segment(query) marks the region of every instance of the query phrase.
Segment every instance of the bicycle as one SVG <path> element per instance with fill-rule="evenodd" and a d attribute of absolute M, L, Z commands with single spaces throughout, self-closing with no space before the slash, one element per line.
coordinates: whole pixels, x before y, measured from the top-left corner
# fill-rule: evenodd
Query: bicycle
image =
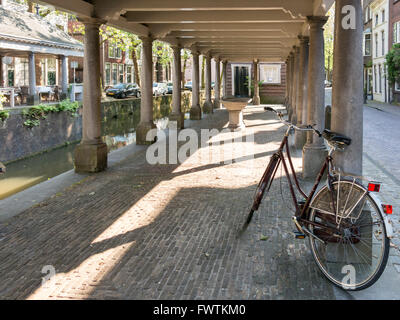
<path fill-rule="evenodd" d="M 393 234 L 392 227 L 387 215 L 392 213 L 392 205 L 383 205 L 373 192 L 379 192 L 380 183 L 368 180 L 365 178 L 338 171 L 334 167 L 332 154 L 337 150 L 342 150 L 351 143 L 351 139 L 326 129 L 322 133 L 310 125 L 299 127 L 288 122 L 283 119 L 283 114 L 270 107 L 265 107 L 264 110 L 275 112 L 282 123 L 288 127 L 278 150 L 273 154 L 267 167 L 255 191 L 253 204 L 241 231 L 245 230 L 251 221 L 255 211 L 257 211 L 264 196 L 270 189 L 279 165 L 282 164 L 289 186 L 290 192 L 296 212 L 292 218 L 296 227 L 295 238 L 302 239 L 309 237 L 312 254 L 315 261 L 322 273 L 334 284 L 346 290 L 359 290 L 367 288 L 377 281 L 384 270 L 388 259 L 391 238 Z M 323 138 L 328 146 L 328 153 L 312 188 L 308 195 L 302 190 L 294 170 L 289 148 L 288 138 L 292 130 L 311 131 Z M 327 172 L 327 183 L 317 193 L 317 189 L 326 170 Z M 284 154 L 285 148 L 294 183 L 291 178 Z M 304 199 L 297 201 L 294 185 Z M 364 186 L 362 181 L 368 181 L 368 187 Z"/>

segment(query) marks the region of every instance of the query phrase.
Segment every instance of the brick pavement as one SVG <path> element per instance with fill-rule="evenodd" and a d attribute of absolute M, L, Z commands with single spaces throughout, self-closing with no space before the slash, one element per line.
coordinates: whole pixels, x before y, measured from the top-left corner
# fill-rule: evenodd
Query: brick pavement
<path fill-rule="evenodd" d="M 294 240 L 291 232 L 294 228 L 290 219 L 289 204 L 282 201 L 279 183 L 275 183 L 268 198 L 264 202 L 245 235 L 237 240 L 237 231 L 249 209 L 253 193 L 271 154 L 278 146 L 284 130 L 271 114 L 267 114 L 259 107 L 251 107 L 245 112 L 246 130 L 240 134 L 247 137 L 253 129 L 255 140 L 246 144 L 248 154 L 255 154 L 255 159 L 225 164 L 204 160 L 209 152 L 214 155 L 222 151 L 235 153 L 236 148 L 229 144 L 200 149 L 197 154 L 204 161 L 196 163 L 194 155 L 181 165 L 149 165 L 145 160 L 145 151 L 138 152 L 107 171 L 89 177 L 51 198 L 0 224 L 0 298 L 5 299 L 265 299 L 334 299 L 332 287 L 316 267 L 308 247 L 308 241 Z M 219 110 L 207 118 L 192 124 L 194 128 L 221 128 L 227 125 L 227 110 Z M 42 268 L 47 265 L 54 266 L 57 275 L 42 286 Z M 229 133 L 219 133 L 213 140 L 227 141 L 230 137 Z M 299 158 L 295 162 L 297 169 L 302 164 Z M 283 182 L 283 197 L 288 195 Z"/>

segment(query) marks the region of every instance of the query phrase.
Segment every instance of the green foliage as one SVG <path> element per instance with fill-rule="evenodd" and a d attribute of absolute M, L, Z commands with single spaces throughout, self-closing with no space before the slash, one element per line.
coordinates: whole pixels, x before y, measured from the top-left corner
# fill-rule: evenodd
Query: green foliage
<path fill-rule="evenodd" d="M 42 105 L 34 106 L 28 109 L 24 109 L 22 112 L 23 117 L 27 119 L 24 123 L 25 126 L 30 127 L 39 126 L 41 119 L 47 119 L 47 114 L 51 113 L 68 112 L 72 116 L 77 116 L 77 112 L 79 108 L 79 103 L 76 101 L 72 102 L 68 99 L 62 101 L 57 105 Z"/>
<path fill-rule="evenodd" d="M 400 44 L 394 44 L 393 46 L 386 56 L 386 60 L 385 64 L 387 68 L 387 73 L 388 79 L 390 84 L 394 84 L 396 81 L 400 81 Z"/>
<path fill-rule="evenodd" d="M 251 80 L 249 76 L 246 76 L 245 84 L 249 87 L 250 87 L 251 91 L 251 96 L 255 95 L 254 94 L 254 81 Z M 263 81 L 258 81 L 258 86 L 260 89 L 263 83 Z"/>
<path fill-rule="evenodd" d="M 5 96 L 4 95 L 0 93 L 0 111 L 3 107 L 3 103 L 7 100 Z"/>
<path fill-rule="evenodd" d="M 0 110 L 0 121 L 4 121 L 9 117 L 9 113 L 8 111 Z"/>

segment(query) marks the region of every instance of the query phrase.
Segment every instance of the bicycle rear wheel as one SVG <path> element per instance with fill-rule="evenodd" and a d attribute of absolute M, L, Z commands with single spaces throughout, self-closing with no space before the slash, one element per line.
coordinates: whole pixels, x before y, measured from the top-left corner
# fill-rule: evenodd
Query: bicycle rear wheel
<path fill-rule="evenodd" d="M 367 288 L 377 281 L 386 267 L 390 245 L 381 211 L 376 203 L 363 186 L 351 181 L 341 181 L 333 183 L 333 192 L 334 206 L 332 202 L 332 194 L 326 186 L 317 194 L 310 204 L 309 229 L 318 239 L 310 236 L 310 243 L 313 256 L 319 268 L 330 281 L 346 290 L 359 290 Z"/>

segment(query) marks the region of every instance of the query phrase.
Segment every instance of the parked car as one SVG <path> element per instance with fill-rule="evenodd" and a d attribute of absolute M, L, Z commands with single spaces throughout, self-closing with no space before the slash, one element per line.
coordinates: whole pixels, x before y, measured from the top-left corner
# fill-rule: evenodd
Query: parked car
<path fill-rule="evenodd" d="M 154 84 L 153 82 L 153 95 L 157 96 L 162 95 L 163 95 L 167 94 L 168 90 L 167 85 L 166 83 L 159 83 L 155 82 Z"/>
<path fill-rule="evenodd" d="M 133 83 L 129 84 L 132 86 L 132 95 L 138 97 L 136 98 L 140 98 L 141 96 L 141 91 L 139 86 L 137 85 L 139 84 Z"/>
<path fill-rule="evenodd" d="M 168 82 L 167 85 L 167 94 L 172 94 L 173 90 L 173 84 L 172 82 Z"/>
<path fill-rule="evenodd" d="M 184 90 L 185 89 L 192 91 L 192 81 L 188 81 L 184 86 Z"/>
<path fill-rule="evenodd" d="M 117 98 L 125 98 L 129 96 L 135 95 L 136 96 L 140 95 L 140 90 L 138 86 L 135 84 L 122 83 L 115 85 L 107 89 L 106 90 L 106 94 L 107 96 L 111 96 Z"/>

